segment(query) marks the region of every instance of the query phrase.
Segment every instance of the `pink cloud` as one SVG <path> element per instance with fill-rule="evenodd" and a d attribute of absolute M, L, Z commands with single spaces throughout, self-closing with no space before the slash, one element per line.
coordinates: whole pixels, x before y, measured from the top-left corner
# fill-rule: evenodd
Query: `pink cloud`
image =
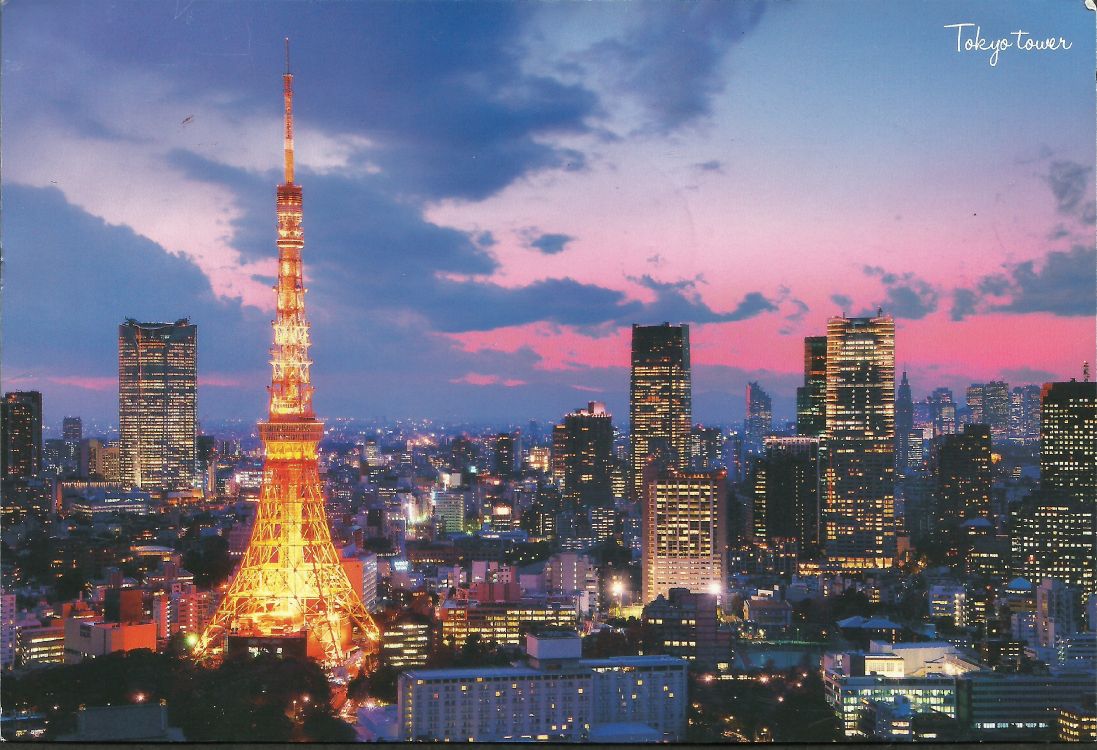
<path fill-rule="evenodd" d="M 98 391 L 105 391 L 117 389 L 118 385 L 118 380 L 117 376 L 77 376 L 51 376 L 47 379 L 51 382 L 62 385 L 66 385 L 89 390 Z"/>
<path fill-rule="evenodd" d="M 499 376 L 477 373 L 469 373 L 459 378 L 451 379 L 449 382 L 457 384 L 466 384 L 480 386 L 488 386 L 499 385 L 507 387 L 515 387 L 525 385 L 526 381 L 515 379 L 504 379 Z"/>

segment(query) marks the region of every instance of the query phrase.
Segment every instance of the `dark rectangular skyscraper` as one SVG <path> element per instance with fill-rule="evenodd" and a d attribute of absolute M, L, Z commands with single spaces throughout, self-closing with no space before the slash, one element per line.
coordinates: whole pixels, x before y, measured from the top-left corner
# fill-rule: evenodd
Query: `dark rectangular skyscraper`
<path fill-rule="evenodd" d="M 119 326 L 119 407 L 121 442 L 120 459 L 122 479 L 152 492 L 193 488 L 195 483 L 197 421 L 196 404 L 196 326 L 184 319 L 171 323 L 140 323 L 131 319 Z"/>
<path fill-rule="evenodd" d="M 643 469 L 650 456 L 665 466 L 686 467 L 688 462 L 688 442 L 691 429 L 691 394 L 689 328 L 686 324 L 675 326 L 665 323 L 655 326 L 633 325 L 631 356 L 630 409 L 632 497 L 638 500 L 642 495 Z"/>
<path fill-rule="evenodd" d="M 825 441 L 828 464 L 825 477 L 826 495 L 824 510 L 826 555 L 832 564 L 840 568 L 855 570 L 890 567 L 896 558 L 896 523 L 894 505 L 894 416 L 895 400 L 894 377 L 894 319 L 883 315 L 871 318 L 832 318 L 828 323 L 827 378 L 827 423 Z"/>
<path fill-rule="evenodd" d="M 943 532 L 953 532 L 963 520 L 978 518 L 991 519 L 991 432 L 986 424 L 970 424 L 965 426 L 962 433 L 941 436 L 933 457 L 933 471 L 936 482 L 935 501 L 935 530 Z"/>
<path fill-rule="evenodd" d="M 813 336 L 804 338 L 804 386 L 797 388 L 797 433 L 801 436 L 820 437 L 825 429 L 826 419 L 825 401 L 826 397 L 826 360 L 827 336 Z"/>
<path fill-rule="evenodd" d="M 40 391 L 8 392 L 4 397 L 0 426 L 0 468 L 3 478 L 32 478 L 41 471 L 43 454 L 42 431 L 42 397 Z"/>
<path fill-rule="evenodd" d="M 765 455 L 757 462 L 756 467 L 752 521 L 754 537 L 769 543 L 779 540 L 794 540 L 801 557 L 814 557 L 818 550 L 820 517 L 819 512 L 820 484 L 818 438 L 799 436 L 795 437 L 770 437 L 765 440 Z"/>
<path fill-rule="evenodd" d="M 613 499 L 611 476 L 613 461 L 613 433 L 612 416 L 600 402 L 589 402 L 587 409 L 578 409 L 564 416 L 560 433 L 561 464 L 563 475 L 563 496 L 574 507 L 588 507 L 594 505 L 612 505 Z"/>
<path fill-rule="evenodd" d="M 1060 490 L 1092 504 L 1097 504 L 1097 383 L 1072 381 L 1045 383 L 1041 396 L 1041 444 L 1040 457 L 1041 485 L 1047 489 Z"/>

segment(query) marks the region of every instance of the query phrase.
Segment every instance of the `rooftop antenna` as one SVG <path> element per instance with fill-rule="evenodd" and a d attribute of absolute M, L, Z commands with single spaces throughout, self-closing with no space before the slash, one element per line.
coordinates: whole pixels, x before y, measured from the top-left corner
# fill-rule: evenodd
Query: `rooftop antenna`
<path fill-rule="evenodd" d="M 285 184 L 292 184 L 294 177 L 294 159 L 292 97 L 292 76 L 290 69 L 289 38 L 285 37 L 285 44 L 284 104 L 285 109 L 284 142 L 284 162 Z"/>
<path fill-rule="evenodd" d="M 1084 382 L 1090 382 L 1090 370 L 1088 361 L 1083 361 L 1083 374 Z"/>

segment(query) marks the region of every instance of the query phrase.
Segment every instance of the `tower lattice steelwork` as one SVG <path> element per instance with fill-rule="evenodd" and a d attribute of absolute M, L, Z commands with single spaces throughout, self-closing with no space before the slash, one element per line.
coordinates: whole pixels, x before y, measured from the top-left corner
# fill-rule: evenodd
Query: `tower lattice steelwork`
<path fill-rule="evenodd" d="M 285 123 L 284 142 L 285 182 L 277 187 L 278 246 L 277 306 L 271 364 L 273 369 L 268 420 L 257 425 L 266 453 L 263 480 L 254 528 L 240 566 L 212 620 L 194 648 L 199 658 L 216 658 L 224 651 L 229 636 L 273 638 L 306 636 L 308 653 L 331 665 L 342 661 L 356 642 L 365 652 L 375 652 L 380 632 L 350 582 L 331 539 L 325 511 L 317 460 L 317 447 L 323 433 L 323 423 L 316 419 L 312 404 L 313 388 L 310 384 L 309 327 L 305 314 L 301 252 L 303 247 L 301 186 L 294 184 L 292 88 L 287 39 L 284 84 Z"/>

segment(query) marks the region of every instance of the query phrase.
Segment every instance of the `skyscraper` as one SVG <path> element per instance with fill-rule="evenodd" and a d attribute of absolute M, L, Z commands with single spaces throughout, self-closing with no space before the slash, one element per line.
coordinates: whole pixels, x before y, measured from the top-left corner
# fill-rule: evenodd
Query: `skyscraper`
<path fill-rule="evenodd" d="M 827 336 L 813 336 L 804 338 L 804 386 L 797 388 L 797 435 L 820 437 L 826 428 L 826 362 Z"/>
<path fill-rule="evenodd" d="M 42 397 L 39 391 L 17 391 L 5 393 L 0 423 L 0 472 L 3 478 L 32 478 L 42 470 L 43 452 L 42 431 Z"/>
<path fill-rule="evenodd" d="M 82 439 L 82 419 L 78 416 L 64 418 L 62 424 L 62 435 L 64 446 L 62 460 L 63 469 L 65 474 L 78 474 L 80 470 L 80 446 Z"/>
<path fill-rule="evenodd" d="M 310 328 L 306 315 L 303 264 L 302 187 L 294 182 L 293 154 L 292 83 L 286 39 L 286 71 L 283 78 L 285 182 L 277 187 L 278 275 L 268 419 L 257 425 L 264 449 L 264 473 L 252 536 L 238 568 L 213 618 L 194 649 L 206 659 L 226 651 L 257 649 L 315 656 L 330 666 L 342 663 L 356 642 L 367 651 L 377 651 L 381 635 L 351 581 L 331 540 L 318 465 L 318 445 L 323 435 L 323 423 L 315 418 L 309 360 Z"/>
<path fill-rule="evenodd" d="M 682 587 L 694 592 L 718 593 L 724 591 L 727 548 L 727 516 L 726 471 L 691 472 L 670 468 L 660 471 L 649 465 L 646 476 L 642 523 L 642 603 L 647 604 L 660 595 L 668 595 L 671 588 Z"/>
<path fill-rule="evenodd" d="M 760 386 L 757 382 L 749 382 L 746 387 L 746 415 L 744 427 L 745 442 L 751 453 L 762 454 L 764 438 L 772 432 L 772 402 L 770 397 Z"/>
<path fill-rule="evenodd" d="M 987 424 L 984 413 L 985 393 L 985 388 L 984 384 L 978 383 L 972 383 L 966 390 L 965 400 L 970 413 L 971 422 L 978 424 Z"/>
<path fill-rule="evenodd" d="M 632 493 L 634 499 L 641 499 L 644 467 L 651 456 L 660 465 L 684 468 L 688 459 L 688 440 L 692 424 L 689 331 L 688 325 L 673 326 L 668 323 L 653 326 L 632 325 L 630 394 L 630 410 Z"/>
<path fill-rule="evenodd" d="M 1041 485 L 1048 489 L 1060 490 L 1084 500 L 1092 505 L 1097 505 L 1097 383 L 1072 381 L 1045 383 L 1041 395 L 1041 444 L 1040 457 Z"/>
<path fill-rule="evenodd" d="M 612 417 L 602 402 L 589 402 L 587 408 L 576 410 L 564 416 L 560 432 L 561 467 L 563 472 L 563 498 L 573 507 L 604 506 L 613 504 L 611 477 L 613 462 L 613 430 Z"/>
<path fill-rule="evenodd" d="M 720 428 L 697 425 L 691 430 L 689 445 L 689 465 L 692 470 L 705 471 L 724 467 L 725 436 Z"/>
<path fill-rule="evenodd" d="M 1009 432 L 1010 396 L 1008 384 L 1002 381 L 990 381 L 983 386 L 983 422 L 989 426 L 992 440 L 996 444 L 1001 444 L 1007 440 Z"/>
<path fill-rule="evenodd" d="M 795 437 L 770 437 L 765 440 L 765 455 L 756 464 L 753 516 L 753 532 L 756 537 L 767 542 L 779 540 L 795 540 L 801 558 L 813 557 L 818 550 L 820 519 L 819 509 L 820 483 L 818 438 L 799 436 Z"/>
<path fill-rule="evenodd" d="M 194 484 L 197 425 L 196 327 L 185 318 L 172 323 L 142 323 L 129 319 L 119 327 L 119 378 L 120 458 L 122 479 L 151 492 L 193 488 Z"/>
<path fill-rule="evenodd" d="M 989 427 L 984 424 L 969 424 L 964 427 L 963 433 L 941 436 L 934 455 L 934 473 L 936 481 L 935 504 L 935 528 L 940 531 L 954 531 L 962 521 L 975 518 L 991 519 L 991 435 Z"/>
<path fill-rule="evenodd" d="M 896 463 L 898 472 L 906 472 L 910 467 L 910 449 L 911 439 L 914 428 L 914 409 L 910 385 L 905 371 L 903 371 L 896 399 L 895 425 L 896 435 Z"/>
<path fill-rule="evenodd" d="M 957 421 L 956 416 L 956 406 L 951 389 L 940 387 L 933 391 L 927 400 L 935 436 L 945 434 L 952 434 L 956 432 Z"/>
<path fill-rule="evenodd" d="M 1014 575 L 1023 577 L 1030 581 L 1038 581 L 1044 578 L 1054 578 L 1076 588 L 1084 597 L 1097 592 L 1095 546 L 1095 529 L 1097 508 L 1091 496 L 1085 499 L 1072 497 L 1068 494 L 1056 491 L 1038 490 L 1011 509 L 1010 527 L 1011 557 Z"/>
<path fill-rule="evenodd" d="M 1009 440 L 1020 443 L 1032 443 L 1040 439 L 1041 386 L 1035 385 L 1026 385 L 1013 388 L 1011 392 L 1011 398 L 1009 424 Z"/>
<path fill-rule="evenodd" d="M 824 521 L 826 554 L 834 566 L 847 569 L 865 569 L 889 567 L 896 558 L 896 524 L 894 502 L 894 407 L 894 319 L 881 315 L 871 318 L 834 317 L 828 322 L 826 447 L 828 464 L 825 475 Z"/>
<path fill-rule="evenodd" d="M 509 477 L 513 475 L 515 467 L 515 442 L 513 433 L 500 433 L 496 435 L 494 443 L 494 457 L 495 469 L 498 474 L 505 477 Z"/>

